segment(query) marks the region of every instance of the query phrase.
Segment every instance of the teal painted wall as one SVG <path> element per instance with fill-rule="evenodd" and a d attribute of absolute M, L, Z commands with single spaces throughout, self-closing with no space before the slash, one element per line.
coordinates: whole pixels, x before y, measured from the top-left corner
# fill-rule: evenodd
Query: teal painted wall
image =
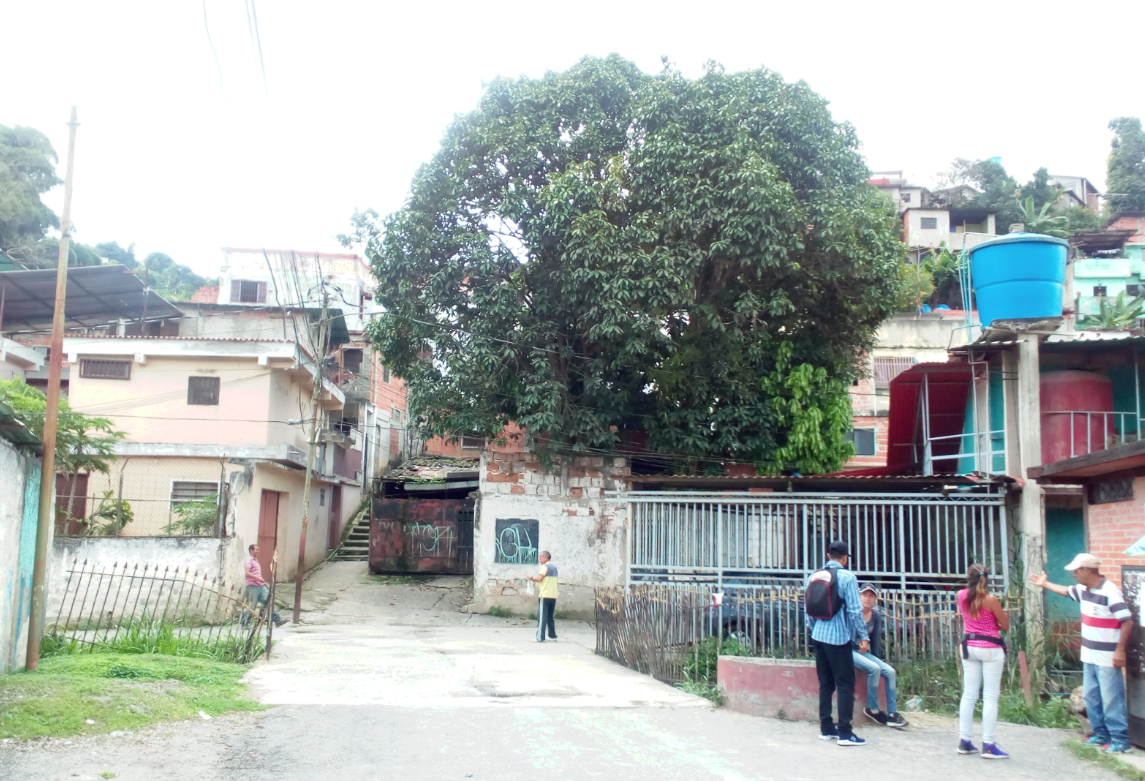
<path fill-rule="evenodd" d="M 991 436 L 990 449 L 994 454 L 993 459 L 992 470 L 1001 472 L 1005 469 L 1005 445 L 1004 441 L 1005 409 L 1002 371 L 998 369 L 990 369 L 988 390 L 989 404 L 989 423 L 991 431 L 1003 432 Z M 974 430 L 973 422 L 974 398 L 968 394 L 962 434 L 972 434 Z M 957 473 L 966 474 L 974 471 L 974 459 L 968 456 L 957 461 Z M 973 437 L 967 436 L 960 441 L 960 453 L 968 453 L 973 451 Z M 940 473 L 942 464 L 937 464 L 935 471 Z"/>
<path fill-rule="evenodd" d="M 1072 583 L 1073 579 L 1063 569 L 1078 553 L 1086 551 L 1083 512 L 1081 508 L 1059 508 L 1047 507 L 1045 511 L 1046 527 L 1047 572 L 1052 582 L 1063 583 Z M 1068 598 L 1045 591 L 1047 619 L 1051 621 L 1070 621 L 1079 620 L 1080 614 L 1079 605 Z"/>

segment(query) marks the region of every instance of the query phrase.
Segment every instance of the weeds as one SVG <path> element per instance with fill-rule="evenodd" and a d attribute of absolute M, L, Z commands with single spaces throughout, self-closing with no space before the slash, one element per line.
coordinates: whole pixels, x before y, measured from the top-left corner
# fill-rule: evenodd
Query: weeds
<path fill-rule="evenodd" d="M 421 585 L 431 580 L 437 576 L 430 574 L 401 574 L 399 575 L 371 575 L 366 578 L 367 582 L 379 585 Z"/>
<path fill-rule="evenodd" d="M 694 644 L 687 653 L 683 670 L 686 683 L 714 686 L 716 679 L 718 656 L 756 656 L 750 645 L 742 644 L 734 638 L 721 639 L 711 636 L 698 643 Z"/>
<path fill-rule="evenodd" d="M 265 635 L 258 631 L 252 636 L 246 631 L 220 637 L 179 631 L 169 622 L 137 619 L 125 622 L 116 629 L 110 629 L 94 635 L 89 643 L 55 634 L 45 635 L 41 645 L 41 653 L 45 656 L 82 654 L 92 652 L 134 654 L 154 654 L 210 660 L 218 662 L 240 663 L 259 657 L 266 649 Z"/>
<path fill-rule="evenodd" d="M 161 721 L 196 717 L 200 711 L 212 716 L 232 711 L 261 709 L 260 705 L 244 698 L 240 678 L 247 668 L 241 665 L 159 655 L 101 653 L 93 654 L 61 655 L 44 659 L 35 672 L 20 672 L 0 677 L 0 738 L 59 737 L 139 728 Z"/>
<path fill-rule="evenodd" d="M 509 618 L 513 617 L 513 612 L 510 608 L 499 606 L 491 606 L 487 612 L 488 615 L 501 618 Z"/>
<path fill-rule="evenodd" d="M 687 693 L 695 695 L 707 699 L 718 706 L 722 704 L 722 697 L 716 685 L 705 682 L 698 682 L 686 681 L 676 685 L 677 688 Z"/>
<path fill-rule="evenodd" d="M 1113 772 L 1127 781 L 1145 781 L 1145 773 L 1134 766 L 1127 763 L 1113 755 L 1105 753 L 1094 747 L 1084 745 L 1081 741 L 1071 740 L 1063 744 L 1077 758 L 1092 761 Z"/>

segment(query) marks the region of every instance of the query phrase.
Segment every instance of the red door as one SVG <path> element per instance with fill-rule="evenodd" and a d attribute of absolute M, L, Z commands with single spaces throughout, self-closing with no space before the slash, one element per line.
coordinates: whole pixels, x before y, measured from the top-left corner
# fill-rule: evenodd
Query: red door
<path fill-rule="evenodd" d="M 259 560 L 264 578 L 270 583 L 271 573 L 271 565 L 276 545 L 280 493 L 272 491 L 262 490 L 258 534 Z"/>
<path fill-rule="evenodd" d="M 329 519 L 329 533 L 328 548 L 331 549 L 337 548 L 340 542 L 341 532 L 342 510 L 342 485 L 335 485 L 331 487 L 331 497 Z"/>

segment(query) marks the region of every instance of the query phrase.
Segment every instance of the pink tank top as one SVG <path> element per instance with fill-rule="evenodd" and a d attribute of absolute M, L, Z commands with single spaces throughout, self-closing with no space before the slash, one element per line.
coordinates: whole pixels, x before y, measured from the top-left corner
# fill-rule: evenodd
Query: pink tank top
<path fill-rule="evenodd" d="M 979 616 L 976 620 L 968 615 L 967 604 L 968 589 L 964 589 L 958 592 L 957 599 L 963 622 L 965 634 L 977 634 L 1000 638 L 1000 632 L 994 612 L 984 609 L 979 611 Z M 968 640 L 967 645 L 971 647 L 986 648 L 996 648 L 997 646 L 986 641 L 976 640 Z"/>

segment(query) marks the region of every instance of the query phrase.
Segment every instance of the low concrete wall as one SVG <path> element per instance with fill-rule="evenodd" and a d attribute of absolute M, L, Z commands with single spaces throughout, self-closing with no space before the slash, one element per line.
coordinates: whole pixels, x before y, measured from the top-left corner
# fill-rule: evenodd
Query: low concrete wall
<path fill-rule="evenodd" d="M 799 721 L 818 721 L 819 687 L 814 660 L 798 660 L 720 656 L 717 665 L 717 682 L 723 696 L 725 706 L 732 710 L 751 715 Z M 860 715 L 866 705 L 867 689 L 867 675 L 856 670 L 855 693 L 855 713 Z M 879 701 L 885 703 L 885 697 Z"/>
<path fill-rule="evenodd" d="M 10 672 L 24 664 L 30 614 L 31 591 L 39 501 L 40 458 L 29 451 L 19 449 L 0 438 L 0 472 L 5 478 L 0 484 L 0 673 Z"/>
<path fill-rule="evenodd" d="M 183 570 L 202 573 L 225 580 L 229 584 L 243 585 L 242 563 L 246 555 L 240 541 L 235 538 L 184 537 L 144 538 L 81 538 L 69 537 L 55 539 L 52 546 L 49 564 L 47 614 L 49 623 L 55 618 L 67 589 L 68 571 L 73 569 L 73 564 L 87 562 L 87 569 L 111 569 L 114 564 L 124 564 Z"/>

